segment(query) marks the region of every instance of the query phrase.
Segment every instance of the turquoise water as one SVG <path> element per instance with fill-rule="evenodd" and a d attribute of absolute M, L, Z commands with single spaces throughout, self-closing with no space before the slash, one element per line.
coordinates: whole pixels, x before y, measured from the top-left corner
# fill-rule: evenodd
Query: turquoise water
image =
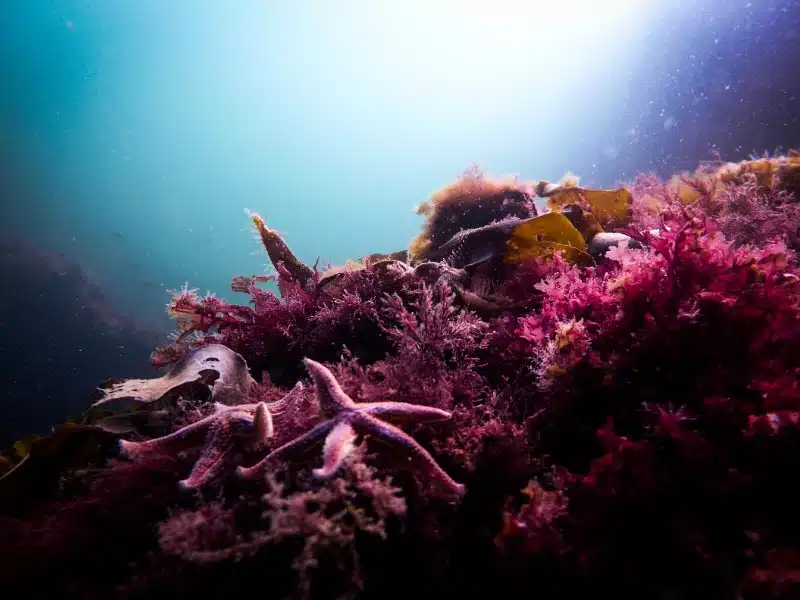
<path fill-rule="evenodd" d="M 474 162 L 490 173 L 519 173 L 526 177 L 558 179 L 566 170 L 577 170 L 587 181 L 611 186 L 620 173 L 607 146 L 627 114 L 619 109 L 633 98 L 626 80 L 641 67 L 636 54 L 647 48 L 647 24 L 660 16 L 640 6 L 609 13 L 606 29 L 573 17 L 570 28 L 536 24 L 536 14 L 518 16 L 500 6 L 462 12 L 450 1 L 426 9 L 424 3 L 239 2 L 127 0 L 109 2 L 6 0 L 0 8 L 3 92 L 0 99 L 3 200 L 2 227 L 79 262 L 115 306 L 165 327 L 166 290 L 188 285 L 228 296 L 231 276 L 266 272 L 266 258 L 251 233 L 245 209 L 257 211 L 284 236 L 300 258 L 311 263 L 319 256 L 335 264 L 367 253 L 401 250 L 418 231 L 422 220 L 411 208 Z M 550 19 L 568 19 L 549 10 Z"/>

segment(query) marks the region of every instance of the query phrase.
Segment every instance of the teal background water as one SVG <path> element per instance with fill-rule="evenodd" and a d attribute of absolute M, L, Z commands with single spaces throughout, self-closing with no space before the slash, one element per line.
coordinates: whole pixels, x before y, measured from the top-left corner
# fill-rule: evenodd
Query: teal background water
<path fill-rule="evenodd" d="M 312 263 L 318 255 L 335 264 L 351 257 L 400 249 L 419 231 L 421 219 L 411 208 L 474 162 L 490 173 L 518 173 L 531 178 L 559 178 L 566 170 L 588 169 L 596 157 L 580 151 L 603 145 L 631 94 L 627 83 L 657 12 L 639 6 L 610 13 L 604 27 L 573 17 L 572 29 L 535 21 L 536 11 L 513 15 L 514 3 L 460 11 L 457 3 L 200 1 L 115 0 L 110 2 L 6 0 L 0 8 L 3 92 L 0 103 L 4 197 L 2 226 L 74 258 L 95 278 L 115 305 L 161 324 L 167 289 L 188 285 L 227 296 L 232 275 L 266 272 L 266 258 L 251 234 L 245 208 L 258 211 L 284 235 L 299 257 Z M 613 184 L 616 172 L 592 176 L 596 183 Z M 542 16 L 571 18 L 551 10 Z"/>
<path fill-rule="evenodd" d="M 245 209 L 260 212 L 303 261 L 341 264 L 347 259 L 405 248 L 423 222 L 411 209 L 475 162 L 488 173 L 555 180 L 572 170 L 586 185 L 608 187 L 646 170 L 669 176 L 717 153 L 732 161 L 781 146 L 800 146 L 800 45 L 798 4 L 780 0 L 622 0 L 590 1 L 348 0 L 3 0 L 0 4 L 0 273 L 0 359 L 7 380 L 0 391 L 0 445 L 84 410 L 93 387 L 107 377 L 153 376 L 147 354 L 173 327 L 164 310 L 171 290 L 187 285 L 243 303 L 247 298 L 228 291 L 232 276 L 269 273 L 268 259 L 254 236 Z"/>

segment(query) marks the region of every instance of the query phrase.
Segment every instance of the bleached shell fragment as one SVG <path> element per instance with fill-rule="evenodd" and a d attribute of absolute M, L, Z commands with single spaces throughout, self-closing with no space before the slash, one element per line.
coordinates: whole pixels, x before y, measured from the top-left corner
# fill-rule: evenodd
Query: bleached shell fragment
<path fill-rule="evenodd" d="M 609 249 L 616 246 L 623 241 L 627 241 L 630 248 L 641 248 L 642 244 L 629 236 L 621 233 L 609 232 L 602 232 L 596 234 L 592 239 L 589 245 L 589 254 L 595 257 L 599 257 L 604 256 Z"/>
<path fill-rule="evenodd" d="M 99 388 L 104 396 L 91 406 L 102 406 L 117 400 L 127 399 L 140 404 L 148 404 L 168 396 L 182 386 L 193 384 L 206 387 L 211 392 L 211 400 L 225 404 L 233 404 L 236 400 L 245 396 L 253 380 L 249 373 L 245 359 L 240 355 L 224 345 L 218 344 L 209 344 L 198 348 L 190 352 L 173 366 L 165 376 L 149 379 L 128 379 L 110 382 Z"/>

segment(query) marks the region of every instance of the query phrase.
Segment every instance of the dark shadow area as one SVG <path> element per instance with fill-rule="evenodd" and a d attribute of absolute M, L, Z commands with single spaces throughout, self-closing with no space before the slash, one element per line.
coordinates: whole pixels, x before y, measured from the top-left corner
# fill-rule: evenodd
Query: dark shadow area
<path fill-rule="evenodd" d="M 117 313 L 108 306 L 99 287 L 91 282 L 81 267 L 64 256 L 45 252 L 24 241 L 0 236 L 0 279 L 3 283 L 3 292 L 0 296 L 0 363 L 2 370 L 0 401 L 3 417 L 0 421 L 0 448 L 26 435 L 46 433 L 50 427 L 83 411 L 89 403 L 95 388 L 106 379 L 117 376 L 136 377 L 153 376 L 156 372 L 149 362 L 150 352 L 165 338 L 164 333 L 144 328 L 131 317 Z"/>

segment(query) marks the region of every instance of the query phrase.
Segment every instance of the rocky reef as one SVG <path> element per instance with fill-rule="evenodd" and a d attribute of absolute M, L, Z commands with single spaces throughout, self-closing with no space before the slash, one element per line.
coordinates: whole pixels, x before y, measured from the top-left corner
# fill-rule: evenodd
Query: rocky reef
<path fill-rule="evenodd" d="M 156 327 L 113 309 L 110 301 L 104 297 L 102 286 L 83 270 L 79 264 L 62 255 L 47 251 L 28 241 L 0 233 L 0 280 L 5 284 L 0 297 L 0 359 L 5 377 L 1 397 L 3 418 L 0 422 L 0 448 L 10 444 L 16 439 L 30 434 L 47 432 L 51 425 L 85 409 L 87 392 L 111 373 L 127 371 L 128 376 L 150 373 L 148 355 L 153 346 L 162 340 L 164 334 Z"/>
<path fill-rule="evenodd" d="M 800 496 L 790 478 L 800 467 L 800 217 L 800 155 L 792 153 L 736 163 L 709 162 L 664 182 L 649 174 L 609 191 L 585 188 L 570 174 L 558 183 L 489 177 L 472 168 L 420 206 L 424 228 L 406 250 L 367 256 L 337 267 L 303 264 L 259 214 L 250 215 L 276 275 L 235 277 L 231 289 L 248 297 L 240 305 L 183 288 L 167 308 L 178 325 L 173 344 L 154 350 L 152 363 L 168 369 L 160 378 L 107 380 L 86 412 L 46 436 L 23 439 L 4 453 L 0 486 L 0 585 L 22 597 L 99 598 L 204 598 L 253 593 L 272 598 L 554 598 L 753 599 L 800 596 Z"/>

